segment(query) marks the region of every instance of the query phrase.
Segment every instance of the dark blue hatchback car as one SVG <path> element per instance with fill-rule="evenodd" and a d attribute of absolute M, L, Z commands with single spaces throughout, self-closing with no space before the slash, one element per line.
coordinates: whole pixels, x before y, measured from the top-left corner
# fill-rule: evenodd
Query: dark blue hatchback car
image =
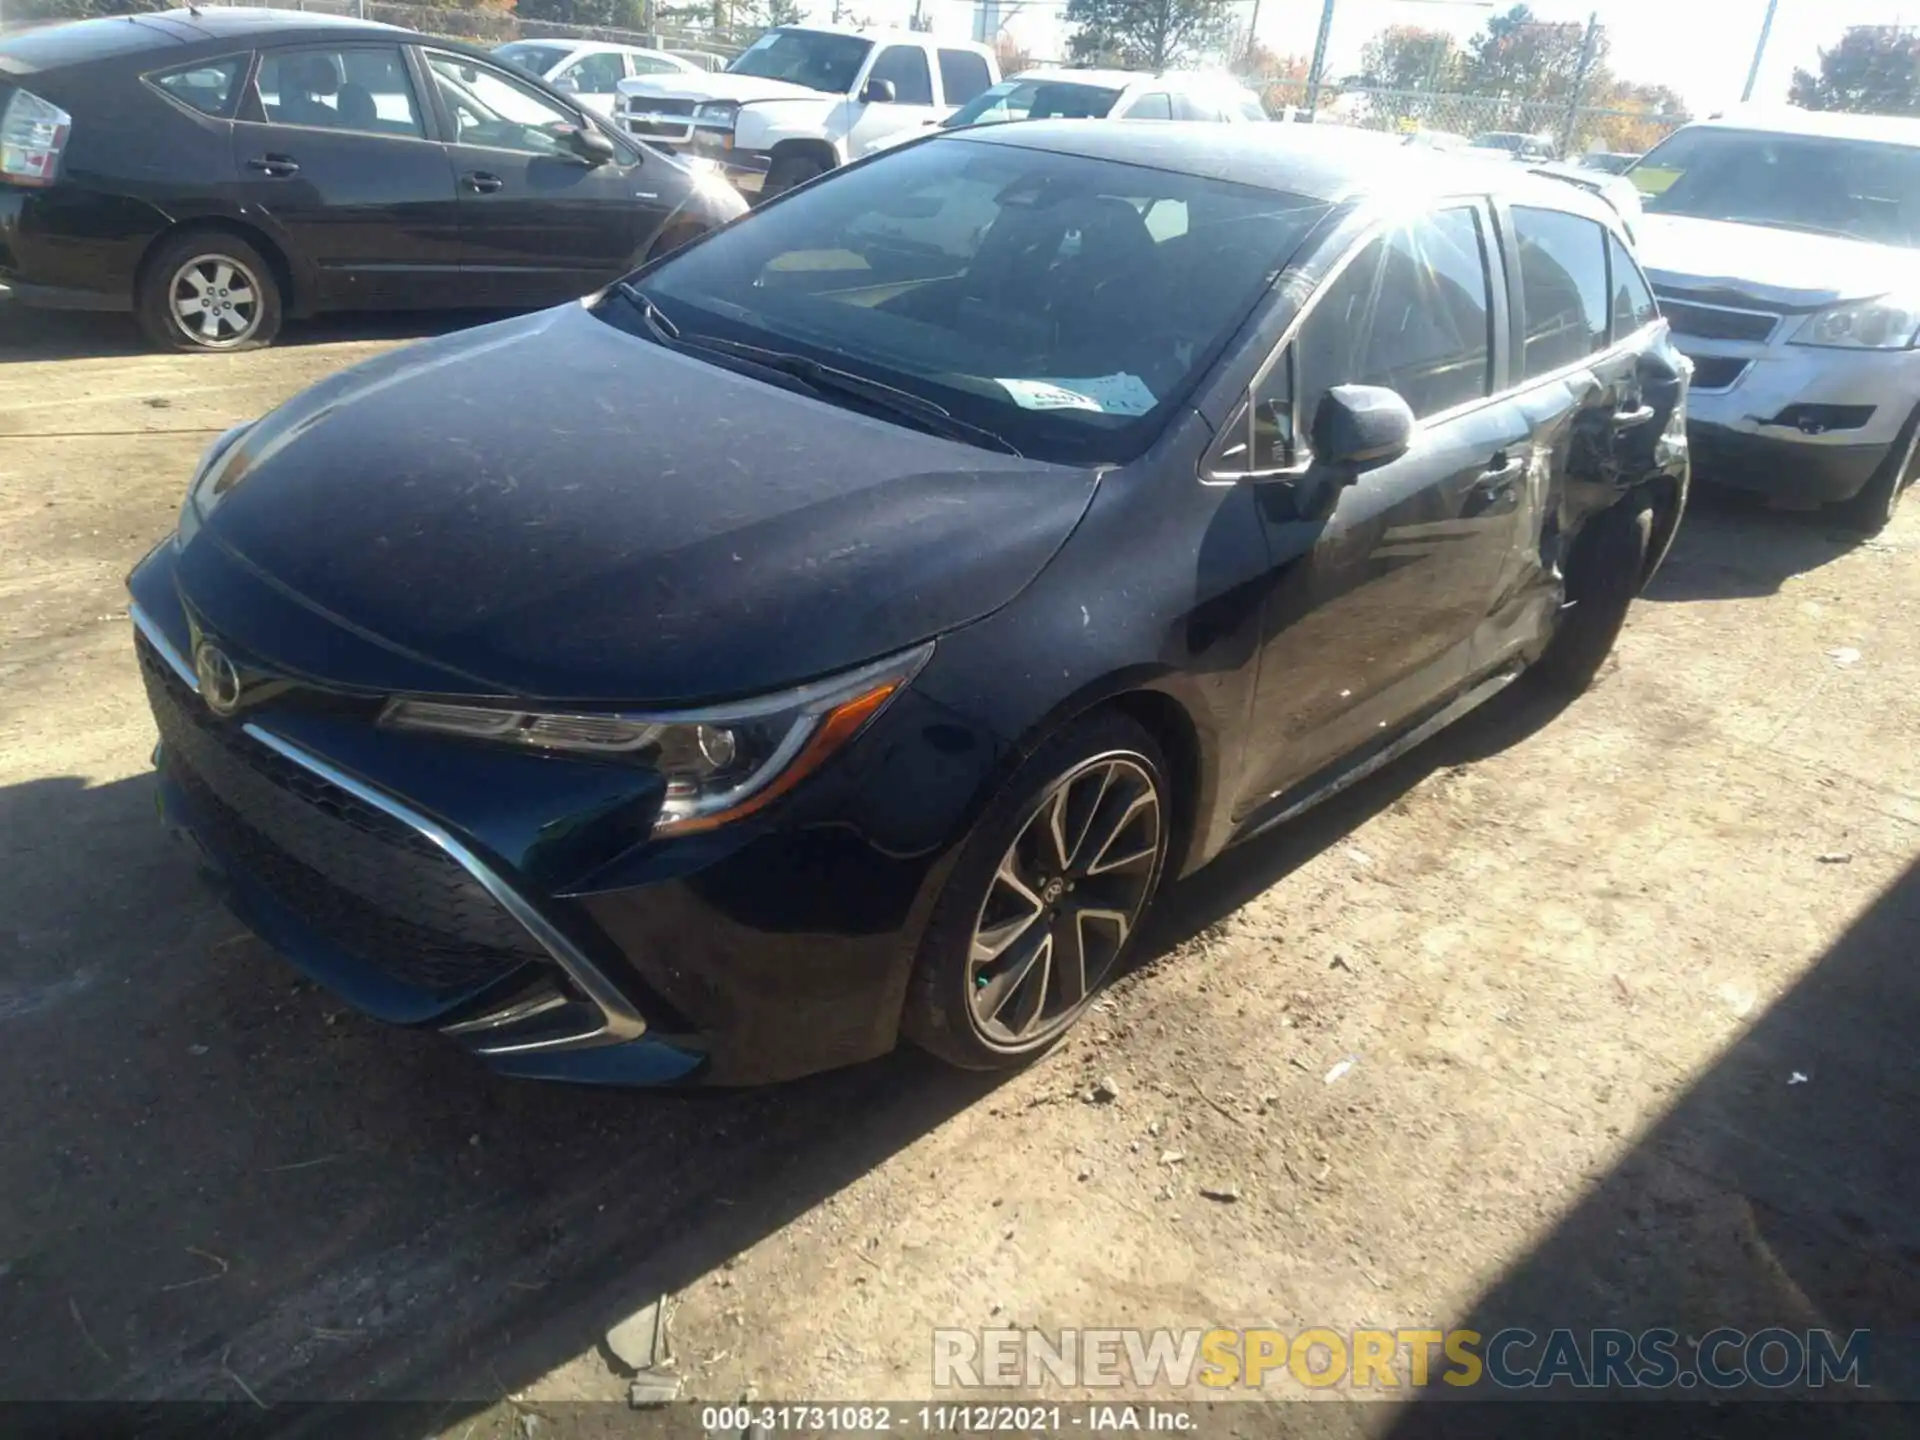
<path fill-rule="evenodd" d="M 1045 1049 L 1086 1009 L 1164 883 L 1375 768 L 1518 678 L 1575 689 L 1593 676 L 1686 502 L 1685 375 L 1613 214 L 1571 187 L 1486 165 L 1275 127 L 1029 125 L 941 135 L 841 171 L 577 304 L 414 346 L 338 375 L 211 447 L 171 536 L 131 576 L 138 652 L 160 731 L 164 805 L 250 926 L 369 1014 L 442 1030 L 502 1072 L 596 1082 L 765 1081 L 878 1055 L 904 1034 L 961 1066 L 1012 1065 Z"/>

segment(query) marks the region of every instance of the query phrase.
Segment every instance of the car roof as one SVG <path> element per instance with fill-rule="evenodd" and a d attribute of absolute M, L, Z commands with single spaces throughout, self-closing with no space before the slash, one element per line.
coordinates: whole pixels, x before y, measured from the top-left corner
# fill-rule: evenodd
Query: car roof
<path fill-rule="evenodd" d="M 930 33 L 884 27 L 862 26 L 830 22 L 814 23 L 792 23 L 771 28 L 779 30 L 834 34 L 870 40 L 879 43 L 932 44 L 943 48 L 968 50 L 984 54 L 991 53 L 990 48 L 977 42 L 937 37 Z"/>
<path fill-rule="evenodd" d="M 1201 122 L 1154 122 L 1150 124 L 1090 125 L 1071 120 L 1040 120 L 955 130 L 928 142 L 996 144 L 1070 154 L 1231 181 L 1334 203 L 1374 200 L 1413 200 L 1460 194 L 1497 195 L 1517 203 L 1571 211 L 1616 226 L 1618 214 L 1602 200 L 1573 185 L 1533 174 L 1523 165 L 1405 145 L 1399 136 L 1333 126 L 1223 125 Z"/>
<path fill-rule="evenodd" d="M 27 30 L 0 40 L 0 69 L 16 73 L 50 70 L 114 56 L 272 33 L 295 37 L 301 34 L 336 35 L 346 30 L 387 35 L 410 33 L 393 26 L 347 16 L 245 7 L 213 6 L 203 10 L 181 9 L 74 21 Z"/>
<path fill-rule="evenodd" d="M 1840 138 L 1920 147 L 1920 118 L 1828 112 L 1814 112 L 1786 106 L 1753 106 L 1738 108 L 1682 128 L 1689 129 L 1726 129 Z"/>

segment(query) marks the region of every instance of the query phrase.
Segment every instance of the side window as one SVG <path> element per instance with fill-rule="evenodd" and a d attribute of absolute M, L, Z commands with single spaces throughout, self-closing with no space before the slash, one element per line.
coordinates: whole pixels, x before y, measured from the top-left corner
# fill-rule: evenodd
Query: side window
<path fill-rule="evenodd" d="M 1141 120 L 1167 120 L 1173 118 L 1169 94 L 1162 92 L 1155 92 L 1143 96 L 1134 102 L 1122 118 Z"/>
<path fill-rule="evenodd" d="M 895 85 L 895 103 L 929 106 L 933 104 L 931 77 L 925 51 L 918 46 L 892 45 L 882 51 L 869 72 L 869 80 L 888 80 Z"/>
<path fill-rule="evenodd" d="M 1169 96 L 1170 118 L 1181 121 L 1210 122 L 1219 118 L 1211 108 L 1204 106 L 1187 94 L 1177 92 Z"/>
<path fill-rule="evenodd" d="M 617 52 L 600 52 L 583 57 L 563 71 L 554 82 L 558 88 L 571 92 L 596 95 L 612 94 L 625 74 L 622 58 Z"/>
<path fill-rule="evenodd" d="M 235 56 L 211 61 L 185 68 L 158 73 L 147 77 L 150 82 L 173 99 L 193 109 L 217 118 L 230 118 L 247 57 Z"/>
<path fill-rule="evenodd" d="M 1613 339 L 1619 340 L 1657 319 L 1659 314 L 1658 307 L 1641 270 L 1618 238 L 1610 234 L 1608 238 L 1613 297 Z"/>
<path fill-rule="evenodd" d="M 1576 363 L 1610 343 L 1606 259 L 1606 230 L 1597 222 L 1565 212 L 1516 206 L 1512 213 L 1519 254 L 1524 325 L 1524 374 L 1528 380 Z"/>
<path fill-rule="evenodd" d="M 399 48 L 387 46 L 266 52 L 262 57 L 255 84 L 264 116 L 271 123 L 402 137 L 422 137 L 424 132 L 413 90 Z"/>
<path fill-rule="evenodd" d="M 681 66 L 666 58 L 632 54 L 626 57 L 634 76 L 673 73 L 684 73 Z"/>
<path fill-rule="evenodd" d="M 1297 338 L 1298 414 L 1309 435 L 1320 398 L 1336 384 L 1363 384 L 1392 388 L 1405 399 L 1417 417 L 1426 418 L 1492 393 L 1491 309 L 1484 246 L 1477 211 L 1461 206 L 1414 219 L 1377 238 L 1318 296 Z"/>
<path fill-rule="evenodd" d="M 524 82 L 465 57 L 428 50 L 426 58 L 436 86 L 452 122 L 457 143 L 495 149 L 537 154 L 572 155 L 558 131 L 577 126 L 579 119 Z"/>
<path fill-rule="evenodd" d="M 974 52 L 942 48 L 937 52 L 944 103 L 950 106 L 963 105 L 991 87 L 992 81 L 985 59 Z"/>

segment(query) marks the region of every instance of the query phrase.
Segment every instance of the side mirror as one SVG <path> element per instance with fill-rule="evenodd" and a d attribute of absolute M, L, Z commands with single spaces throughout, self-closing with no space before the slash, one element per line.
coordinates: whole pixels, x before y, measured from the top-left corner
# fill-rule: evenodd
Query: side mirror
<path fill-rule="evenodd" d="M 568 127 L 560 133 L 562 140 L 572 152 L 591 166 L 596 166 L 613 160 L 617 152 L 612 142 L 596 130 L 584 127 Z"/>
<path fill-rule="evenodd" d="M 896 103 L 897 91 L 894 82 L 882 79 L 869 79 L 860 93 L 859 99 L 864 103 Z"/>
<path fill-rule="evenodd" d="M 1408 404 L 1397 392 L 1380 386 L 1344 385 L 1331 388 L 1318 405 L 1311 428 L 1314 457 L 1324 465 L 1355 472 L 1383 464 L 1403 455 L 1411 446 L 1416 420 Z"/>

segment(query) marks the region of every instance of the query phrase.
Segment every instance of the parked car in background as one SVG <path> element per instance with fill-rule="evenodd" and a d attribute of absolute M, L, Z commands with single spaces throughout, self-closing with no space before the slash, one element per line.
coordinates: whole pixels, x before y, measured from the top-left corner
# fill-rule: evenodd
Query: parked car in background
<path fill-rule="evenodd" d="M 1583 167 L 1615 175 L 1624 175 L 1641 156 L 1636 153 L 1596 152 L 1587 152 L 1579 158 L 1577 163 Z"/>
<path fill-rule="evenodd" d="M 1550 135 L 1515 132 L 1494 131 L 1480 133 L 1472 138 L 1471 147 L 1478 150 L 1499 152 L 1516 159 L 1531 161 L 1549 161 L 1557 158 L 1555 144 Z"/>
<path fill-rule="evenodd" d="M 604 42 L 533 39 L 515 41 L 494 47 L 492 54 L 542 79 L 577 102 L 604 115 L 612 115 L 619 81 L 636 75 L 698 73 L 701 67 L 664 51 Z"/>
<path fill-rule="evenodd" d="M 1591 679 L 1677 526 L 1686 499 L 1685 371 L 1612 211 L 1578 189 L 1507 168 L 1281 127 L 1036 121 L 942 132 L 803 189 L 653 265 L 597 298 L 384 354 L 218 439 L 192 478 L 179 529 L 130 576 L 136 647 L 160 733 L 160 795 L 250 927 L 369 1014 L 439 1030 L 503 1073 L 600 1082 L 767 1081 L 873 1057 L 906 1035 L 958 1066 L 1012 1067 L 1042 1052 L 1084 1014 L 1134 942 L 1159 888 L 1375 770 L 1516 679 L 1571 692 Z"/>
<path fill-rule="evenodd" d="M 1269 118 L 1258 95 L 1224 72 L 1143 72 L 1046 67 L 1032 69 L 994 85 L 936 124 L 949 128 L 1031 119 L 1062 118 L 1178 120 L 1222 123 L 1265 122 Z"/>
<path fill-rule="evenodd" d="M 1691 433 L 1701 475 L 1791 504 L 1837 506 L 1846 522 L 1869 534 L 1885 527 L 1915 475 L 1920 405 L 1920 120 L 1771 110 L 1747 112 L 1684 127 L 1648 153 L 1628 175 L 1643 192 L 1642 254 L 1678 343 L 1696 365 Z"/>
<path fill-rule="evenodd" d="M 728 186 L 626 138 L 558 92 L 470 47 L 380 25 L 323 16 L 223 7 L 88 20 L 0 38 L 0 281 L 29 306 L 131 311 L 154 344 L 181 350 L 237 350 L 270 344 L 285 317 L 329 310 L 541 305 L 596 289 L 658 253 L 737 215 L 745 208 Z"/>
<path fill-rule="evenodd" d="M 890 137 L 936 121 L 999 81 L 998 63 L 991 48 L 916 32 L 785 26 L 766 31 L 721 74 L 644 77 L 622 82 L 616 116 L 629 133 L 650 143 L 686 150 L 714 161 L 744 190 L 770 197 L 873 150 Z"/>

